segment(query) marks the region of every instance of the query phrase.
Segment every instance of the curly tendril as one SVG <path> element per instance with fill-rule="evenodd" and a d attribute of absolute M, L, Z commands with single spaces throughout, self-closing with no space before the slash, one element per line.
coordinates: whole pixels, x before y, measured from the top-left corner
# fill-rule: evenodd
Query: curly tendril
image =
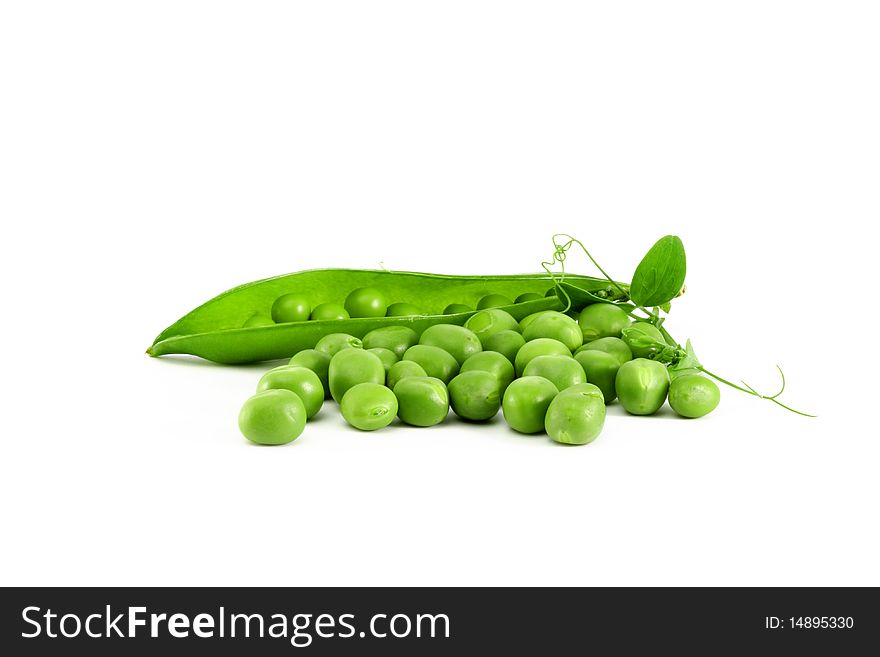
<path fill-rule="evenodd" d="M 777 363 L 776 367 L 779 372 L 781 379 L 781 386 L 779 391 L 772 395 L 764 395 L 760 393 L 753 387 L 744 381 L 741 382 L 745 388 L 739 386 L 707 370 L 701 366 L 696 367 L 698 370 L 726 385 L 745 393 L 761 399 L 770 401 L 789 411 L 805 417 L 815 418 L 816 415 L 797 410 L 781 402 L 778 398 L 784 392 L 786 385 L 786 381 L 784 373 L 781 367 Z"/>
<path fill-rule="evenodd" d="M 566 304 L 563 313 L 571 309 L 571 298 L 562 286 L 566 276 L 565 261 L 572 246 L 578 246 L 597 269 L 624 298 L 629 298 L 626 290 L 605 271 L 581 241 L 565 233 L 553 234 L 552 241 L 554 250 L 551 259 L 540 264 L 550 277 L 559 293 L 565 298 Z M 645 320 L 657 326 L 667 344 L 658 343 L 651 345 L 654 350 L 650 358 L 675 366 L 689 355 L 663 326 L 665 318 L 660 315 L 658 309 L 648 309 L 637 305 L 627 312 L 637 319 Z M 816 416 L 793 408 L 783 403 L 778 399 L 785 390 L 786 382 L 784 372 L 780 366 L 776 365 L 782 380 L 781 389 L 773 395 L 763 395 L 745 381 L 741 381 L 742 387 L 706 369 L 696 361 L 692 368 L 699 371 L 723 384 L 746 394 L 775 403 L 784 409 L 799 415 L 812 418 Z M 642 310 L 648 317 L 637 317 L 632 310 Z M 608 293 L 603 294 L 601 290 L 595 295 L 607 299 Z M 560 272 L 554 272 L 551 268 L 558 263 Z M 687 286 L 683 286 L 677 297 L 683 295 Z"/>

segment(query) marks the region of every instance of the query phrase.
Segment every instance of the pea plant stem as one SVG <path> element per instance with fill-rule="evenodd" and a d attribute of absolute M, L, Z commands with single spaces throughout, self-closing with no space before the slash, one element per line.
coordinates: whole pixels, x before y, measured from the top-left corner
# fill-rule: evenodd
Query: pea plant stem
<path fill-rule="evenodd" d="M 572 245 L 578 245 L 593 264 L 609 282 L 632 306 L 627 311 L 630 316 L 636 319 L 649 322 L 657 327 L 668 346 L 678 349 L 684 358 L 685 352 L 680 343 L 675 339 L 663 325 L 665 318 L 661 316 L 658 308 L 649 309 L 635 303 L 626 292 L 604 269 L 596 260 L 582 242 L 567 234 L 559 233 L 552 236 L 554 252 L 550 261 L 542 262 L 542 267 L 558 285 L 565 279 L 565 266 L 564 262 Z M 802 416 L 811 417 L 816 416 L 791 408 L 777 399 L 785 389 L 785 375 L 777 364 L 782 380 L 781 389 L 774 395 L 763 395 L 743 381 L 742 387 L 706 369 L 700 364 L 695 364 L 696 369 L 721 383 L 746 394 L 770 401 L 787 410 Z M 558 279 L 550 267 L 558 263 L 561 271 Z M 634 311 L 641 311 L 646 317 L 639 317 Z M 563 289 L 568 299 L 568 308 L 571 304 L 571 300 Z M 561 238 L 567 240 L 562 244 L 557 240 Z"/>

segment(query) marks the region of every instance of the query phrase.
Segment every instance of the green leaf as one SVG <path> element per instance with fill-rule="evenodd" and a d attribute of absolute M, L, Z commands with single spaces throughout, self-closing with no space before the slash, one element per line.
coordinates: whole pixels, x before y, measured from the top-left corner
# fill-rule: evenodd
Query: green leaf
<path fill-rule="evenodd" d="M 630 288 L 630 298 L 638 305 L 644 307 L 661 306 L 669 302 L 678 295 L 684 284 L 686 269 L 686 257 L 682 241 L 676 236 L 668 235 L 657 241 L 640 262 L 633 276 Z"/>
<path fill-rule="evenodd" d="M 678 377 L 687 374 L 700 373 L 701 364 L 696 355 L 689 338 L 686 343 L 684 357 L 679 360 L 677 364 L 670 368 L 670 375 L 673 380 Z"/>

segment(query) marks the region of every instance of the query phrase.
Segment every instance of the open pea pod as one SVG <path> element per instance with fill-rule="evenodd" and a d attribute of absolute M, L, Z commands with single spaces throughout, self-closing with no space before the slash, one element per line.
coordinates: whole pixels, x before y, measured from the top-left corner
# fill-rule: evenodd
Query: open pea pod
<path fill-rule="evenodd" d="M 607 281 L 603 281 L 605 287 L 593 288 L 586 288 L 581 285 L 578 278 L 567 275 L 565 279 L 558 286 L 557 293 L 561 298 L 568 297 L 572 308 L 577 309 L 596 303 L 614 303 L 628 310 L 636 309 L 632 303 L 622 303 L 629 299 L 624 296 L 614 287 L 609 285 Z M 625 284 L 616 284 L 623 290 L 628 289 Z"/>
<path fill-rule="evenodd" d="M 147 351 L 148 355 L 190 354 L 223 364 L 237 364 L 287 358 L 301 350 L 314 347 L 321 338 L 331 333 L 346 333 L 359 337 L 376 328 L 397 325 L 408 326 L 419 332 L 432 325 L 444 323 L 463 324 L 474 312 L 442 315 L 442 311 L 449 303 L 463 303 L 473 307 L 484 295 L 499 294 L 513 298 L 524 292 L 544 293 L 555 283 L 547 273 L 499 276 L 456 276 L 409 272 L 344 269 L 318 269 L 298 272 L 242 285 L 221 294 L 190 312 L 162 332 Z M 326 302 L 342 303 L 349 292 L 360 287 L 376 287 L 391 301 L 412 303 L 431 314 L 420 316 L 307 321 L 243 328 L 245 321 L 256 313 L 269 314 L 273 302 L 281 295 L 295 292 L 306 296 L 313 306 Z M 541 310 L 560 310 L 564 307 L 557 295 L 503 307 L 517 319 Z M 592 293 L 607 289 L 608 282 L 602 279 L 566 274 L 565 285 L 588 293 L 577 297 L 579 301 L 593 302 Z"/>

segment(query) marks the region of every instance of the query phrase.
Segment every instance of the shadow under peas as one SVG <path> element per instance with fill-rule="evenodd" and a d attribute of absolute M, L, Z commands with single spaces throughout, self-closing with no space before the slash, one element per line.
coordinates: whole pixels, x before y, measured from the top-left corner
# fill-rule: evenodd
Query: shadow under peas
<path fill-rule="evenodd" d="M 291 447 L 301 443 L 302 435 L 289 442 L 277 445 L 271 444 L 265 444 L 254 442 L 241 435 L 241 441 L 249 448 L 264 449 L 268 448 L 272 449 L 291 448 Z"/>
<path fill-rule="evenodd" d="M 461 424 L 471 426 L 491 426 L 503 423 L 503 417 L 500 411 L 497 414 L 490 418 L 485 420 L 470 420 L 459 416 L 450 410 L 449 415 L 446 420 L 447 422 L 452 421 Z"/>
<path fill-rule="evenodd" d="M 619 402 L 614 402 L 606 407 L 606 416 L 611 417 L 623 417 L 637 419 L 659 419 L 666 420 L 671 419 L 681 421 L 689 419 L 683 418 L 675 413 L 666 403 L 656 412 L 650 415 L 636 415 L 627 412 Z"/>

